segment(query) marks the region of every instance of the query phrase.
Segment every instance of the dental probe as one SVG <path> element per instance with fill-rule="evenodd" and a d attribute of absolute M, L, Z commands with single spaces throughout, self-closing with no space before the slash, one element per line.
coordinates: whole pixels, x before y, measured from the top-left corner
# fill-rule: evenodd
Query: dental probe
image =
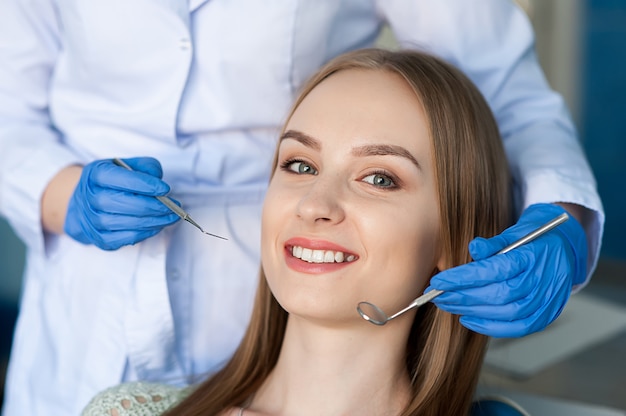
<path fill-rule="evenodd" d="M 190 217 L 190 215 L 174 202 L 171 198 L 164 196 L 156 196 L 155 198 L 165 205 L 182 219 L 187 222 L 194 226 L 198 229 L 205 234 L 218 238 L 225 240 L 229 240 L 227 238 L 214 234 L 210 233 L 206 231 Z M 131 167 L 122 160 L 118 158 L 113 158 L 113 163 L 118 166 L 122 167 L 128 170 L 133 171 Z"/>
<path fill-rule="evenodd" d="M 384 325 L 389 321 L 416 307 L 419 307 L 429 302 L 444 292 L 441 290 L 434 289 L 422 295 L 411 302 L 408 306 L 389 317 L 377 306 L 369 302 L 360 302 L 357 307 L 358 312 L 362 318 L 371 323 L 380 326 Z M 526 243 L 531 241 L 554 228 L 569 219 L 568 213 L 564 213 L 535 230 L 526 235 L 498 252 L 496 255 L 506 253 Z"/>

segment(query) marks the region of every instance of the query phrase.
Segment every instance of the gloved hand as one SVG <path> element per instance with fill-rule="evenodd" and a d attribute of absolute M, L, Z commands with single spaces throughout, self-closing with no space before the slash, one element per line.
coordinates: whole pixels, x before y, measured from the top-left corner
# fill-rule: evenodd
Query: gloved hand
<path fill-rule="evenodd" d="M 64 224 L 64 231 L 75 240 L 85 244 L 93 244 L 104 250 L 114 250 L 126 245 L 134 244 L 156 234 L 163 228 L 179 220 L 178 216 L 154 197 L 168 194 L 170 187 L 160 179 L 162 175 L 161 165 L 155 158 L 140 157 L 123 160 L 135 171 L 131 171 L 116 165 L 110 160 L 97 160 L 86 165 L 70 200 Z"/>
<path fill-rule="evenodd" d="M 469 251 L 474 261 L 439 273 L 433 277 L 427 290 L 438 289 L 445 292 L 432 301 L 441 309 L 460 316 L 461 324 L 476 332 L 495 337 L 519 337 L 542 330 L 559 316 L 569 297 L 573 284 L 582 283 L 586 277 L 587 244 L 584 229 L 573 216 L 552 230 L 534 240 L 504 254 L 494 254 L 564 212 L 563 208 L 550 204 L 535 204 L 525 210 L 517 223 L 499 235 L 489 239 L 476 238 L 469 243 Z"/>

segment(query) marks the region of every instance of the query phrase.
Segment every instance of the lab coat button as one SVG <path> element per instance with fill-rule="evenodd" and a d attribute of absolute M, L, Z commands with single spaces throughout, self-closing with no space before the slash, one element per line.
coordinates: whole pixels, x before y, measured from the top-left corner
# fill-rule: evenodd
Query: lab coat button
<path fill-rule="evenodd" d="M 180 272 L 177 270 L 175 269 L 170 272 L 170 278 L 173 280 L 178 280 L 180 277 Z"/>
<path fill-rule="evenodd" d="M 186 38 L 181 38 L 179 42 L 180 49 L 185 51 L 190 49 L 191 48 L 191 44 L 190 39 Z"/>

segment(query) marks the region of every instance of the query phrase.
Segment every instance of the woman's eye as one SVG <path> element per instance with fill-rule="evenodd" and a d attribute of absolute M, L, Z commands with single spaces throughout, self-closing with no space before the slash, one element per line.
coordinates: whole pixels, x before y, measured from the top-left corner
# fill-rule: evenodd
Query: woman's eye
<path fill-rule="evenodd" d="M 375 173 L 367 176 L 362 179 L 365 182 L 381 188 L 395 188 L 396 184 L 390 177 L 384 174 L 379 173 Z"/>
<path fill-rule="evenodd" d="M 306 174 L 315 175 L 317 174 L 317 170 L 307 163 L 302 161 L 295 160 L 293 161 L 288 161 L 283 164 L 283 169 L 299 174 Z"/>

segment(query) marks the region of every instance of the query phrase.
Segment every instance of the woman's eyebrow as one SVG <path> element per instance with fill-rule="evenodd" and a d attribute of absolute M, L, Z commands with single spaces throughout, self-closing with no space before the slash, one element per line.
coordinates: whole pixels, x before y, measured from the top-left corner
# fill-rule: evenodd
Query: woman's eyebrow
<path fill-rule="evenodd" d="M 302 144 L 315 150 L 320 151 L 322 147 L 320 142 L 314 138 L 302 132 L 295 130 L 288 130 L 280 137 L 280 141 L 289 138 L 296 140 Z"/>
<path fill-rule="evenodd" d="M 402 157 L 407 159 L 413 163 L 417 168 L 421 170 L 421 166 L 409 151 L 400 146 L 383 144 L 373 144 L 371 145 L 364 145 L 353 148 L 351 153 L 355 156 L 360 157 L 366 156 L 389 155 Z M 322 147 L 321 143 L 316 139 L 302 132 L 295 130 L 288 130 L 280 137 L 280 141 L 288 138 L 293 139 L 308 147 L 321 152 Z"/>
<path fill-rule="evenodd" d="M 413 163 L 417 168 L 421 170 L 421 166 L 411 153 L 403 147 L 395 145 L 379 144 L 374 144 L 370 145 L 367 145 L 356 147 L 352 150 L 352 154 L 356 156 L 366 156 L 389 155 L 402 157 L 407 159 Z"/>

